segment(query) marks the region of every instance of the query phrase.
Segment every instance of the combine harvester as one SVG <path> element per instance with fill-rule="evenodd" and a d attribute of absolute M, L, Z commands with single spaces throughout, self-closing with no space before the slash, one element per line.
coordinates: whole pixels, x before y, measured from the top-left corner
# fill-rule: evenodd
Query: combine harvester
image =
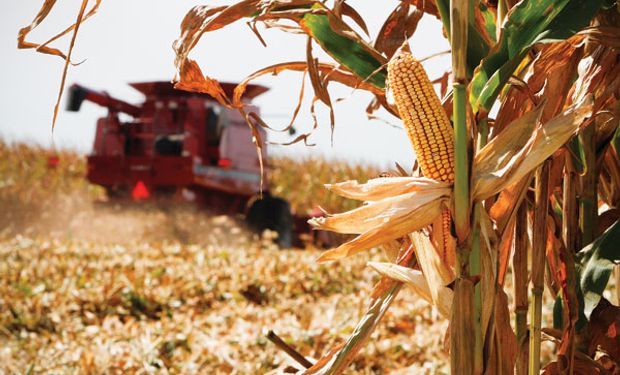
<path fill-rule="evenodd" d="M 140 200 L 181 199 L 194 202 L 219 214 L 244 214 L 249 228 L 258 233 L 268 228 L 278 233 L 278 246 L 289 247 L 299 240 L 299 234 L 310 232 L 306 217 L 292 215 L 288 201 L 270 195 L 267 186 L 268 168 L 266 150 L 263 148 L 264 167 L 263 194 L 261 199 L 261 175 L 259 159 L 251 132 L 243 117 L 236 111 L 225 108 L 209 95 L 175 90 L 170 82 L 143 82 L 130 85 L 145 95 L 145 101 L 137 106 L 112 97 L 104 92 L 97 92 L 76 84 L 70 87 L 67 110 L 77 112 L 85 100 L 107 107 L 108 114 L 97 121 L 93 151 L 87 161 L 87 177 L 90 182 L 104 187 L 110 200 Z M 248 102 L 269 89 L 258 85 L 248 85 L 243 100 Z M 236 84 L 222 83 L 224 90 L 230 96 Z M 258 114 L 258 107 L 249 107 Z M 124 114 L 127 121 L 123 121 L 119 114 Z M 261 136 L 265 136 L 263 129 L 259 129 Z"/>

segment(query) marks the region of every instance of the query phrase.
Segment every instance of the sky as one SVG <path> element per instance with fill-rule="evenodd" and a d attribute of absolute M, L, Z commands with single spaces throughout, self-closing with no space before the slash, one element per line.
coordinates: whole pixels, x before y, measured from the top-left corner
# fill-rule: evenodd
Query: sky
<path fill-rule="evenodd" d="M 73 53 L 73 60 L 84 63 L 69 69 L 67 86 L 75 82 L 94 89 L 106 91 L 116 97 L 134 103 L 141 102 L 142 96 L 126 83 L 154 80 L 171 80 L 175 73 L 172 43 L 179 36 L 181 20 L 192 6 L 206 4 L 231 4 L 233 0 L 210 2 L 191 0 L 142 0 L 120 1 L 103 0 L 98 13 L 81 26 Z M 43 1 L 17 1 L 1 0 L 0 5 L 0 138 L 9 141 L 31 142 L 52 147 L 74 149 L 87 154 L 93 144 L 96 118 L 106 115 L 106 109 L 87 103 L 78 113 L 64 112 L 64 99 L 54 133 L 51 128 L 52 114 L 57 95 L 64 62 L 60 58 L 35 53 L 31 50 L 16 50 L 17 31 L 31 22 Z M 308 147 L 301 144 L 290 146 L 270 146 L 270 153 L 301 157 L 312 155 L 390 167 L 395 161 L 405 166 L 413 165 L 414 154 L 399 120 L 383 111 L 378 114 L 393 125 L 366 119 L 365 109 L 371 98 L 370 94 L 337 85 L 330 85 L 331 99 L 346 98 L 335 105 L 336 121 L 333 146 L 331 140 L 328 111 L 318 104 L 319 128 L 310 139 L 316 146 Z M 223 29 L 205 34 L 190 56 L 199 62 L 204 73 L 221 81 L 237 82 L 258 69 L 278 62 L 305 60 L 305 36 L 285 33 L 275 29 L 260 29 L 268 48 L 263 47 L 243 21 Z M 275 77 L 263 77 L 256 81 L 271 90 L 255 99 L 267 123 L 274 127 L 285 127 L 295 107 L 301 83 L 301 73 L 285 73 Z M 441 25 L 434 17 L 425 14 L 410 42 L 414 56 L 422 58 L 449 49 L 447 41 L 441 37 Z M 42 41 L 72 23 L 79 9 L 80 0 L 59 1 L 54 11 L 29 37 L 35 41 Z M 370 33 L 370 40 L 375 37 L 386 17 L 399 1 L 354 0 L 349 2 L 365 17 Z M 295 124 L 298 134 L 312 127 L 309 106 L 312 85 L 306 83 L 306 99 Z M 431 79 L 438 77 L 450 67 L 449 54 L 425 61 L 425 67 Z M 282 142 L 293 140 L 289 135 L 271 132 L 269 141 Z M 315 56 L 325 61 L 331 60 L 316 46 Z M 69 38 L 56 45 L 66 50 Z"/>

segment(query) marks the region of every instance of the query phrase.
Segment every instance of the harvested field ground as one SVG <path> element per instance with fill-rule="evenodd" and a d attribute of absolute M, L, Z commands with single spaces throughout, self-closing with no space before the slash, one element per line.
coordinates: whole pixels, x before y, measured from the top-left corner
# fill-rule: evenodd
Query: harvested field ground
<path fill-rule="evenodd" d="M 122 207 L 94 205 L 101 193 L 83 182 L 83 165 L 80 156 L 64 152 L 57 168 L 46 168 L 47 150 L 20 145 L 12 146 L 0 143 L 0 208 L 2 212 L 0 243 L 0 373 L 73 374 L 100 373 L 258 374 L 281 371 L 291 365 L 300 367 L 264 337 L 271 329 L 312 361 L 318 358 L 333 345 L 346 339 L 364 311 L 368 294 L 378 277 L 364 265 L 370 259 L 383 259 L 378 251 L 338 263 L 319 265 L 314 261 L 320 252 L 314 249 L 279 251 L 267 241 L 247 235 L 234 218 L 214 217 L 190 207 Z M 447 322 L 434 323 L 433 309 L 404 289 L 372 337 L 371 342 L 356 359 L 350 373 L 447 373 L 447 357 L 442 348 Z"/>

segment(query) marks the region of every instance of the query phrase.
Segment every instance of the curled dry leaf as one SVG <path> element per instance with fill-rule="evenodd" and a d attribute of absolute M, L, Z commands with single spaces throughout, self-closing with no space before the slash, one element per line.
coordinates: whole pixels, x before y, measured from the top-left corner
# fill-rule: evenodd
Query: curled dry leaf
<path fill-rule="evenodd" d="M 26 39 L 29 33 L 39 25 L 49 14 L 56 3 L 56 0 L 46 0 L 35 17 L 31 24 L 21 29 L 18 34 L 18 49 L 36 49 L 37 52 L 47 54 L 58 56 L 64 59 L 65 61 L 58 94 L 53 113 L 52 126 L 53 131 L 54 129 L 58 114 L 60 103 L 64 89 L 69 66 L 71 63 L 71 57 L 80 25 L 91 16 L 95 14 L 100 4 L 101 0 L 97 0 L 90 10 L 86 12 L 89 0 L 82 0 L 77 17 L 75 22 L 64 30 L 43 43 L 36 43 L 27 41 Z M 66 55 L 58 49 L 49 47 L 49 44 L 66 35 L 73 31 L 68 50 Z"/>
<path fill-rule="evenodd" d="M 196 62 L 192 60 L 186 60 L 180 68 L 180 81 L 174 84 L 175 89 L 208 94 L 217 100 L 221 104 L 230 108 L 231 106 L 230 101 L 219 82 L 216 80 L 205 76 Z"/>
<path fill-rule="evenodd" d="M 18 33 L 18 49 L 35 49 L 37 52 L 61 57 L 62 59 L 67 60 L 67 55 L 60 50 L 49 46 L 53 42 L 75 30 L 77 23 L 71 25 L 45 42 L 41 43 L 32 42 L 27 39 L 29 33 L 42 23 L 49 14 L 55 5 L 57 0 L 45 0 L 42 6 L 37 14 L 31 24 L 20 29 Z M 94 5 L 91 8 L 82 18 L 79 22 L 84 22 L 85 21 L 96 13 L 102 0 L 96 0 Z"/>

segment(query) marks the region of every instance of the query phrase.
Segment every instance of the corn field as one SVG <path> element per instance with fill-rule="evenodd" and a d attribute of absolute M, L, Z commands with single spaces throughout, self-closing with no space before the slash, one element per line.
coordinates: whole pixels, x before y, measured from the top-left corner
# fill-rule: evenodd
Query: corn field
<path fill-rule="evenodd" d="M 308 374 L 338 374 L 346 371 L 389 314 L 388 310 L 402 295 L 411 294 L 433 307 L 449 327 L 444 337 L 452 374 L 620 374 L 620 309 L 610 297 L 610 278 L 618 273 L 620 230 L 620 162 L 618 156 L 620 141 L 620 3 L 614 0 L 506 0 L 492 1 L 460 0 L 387 1 L 384 6 L 394 8 L 379 31 L 368 32 L 364 17 L 355 10 L 353 1 L 277 0 L 241 0 L 225 6 L 195 6 L 181 23 L 181 34 L 174 44 L 177 89 L 208 93 L 225 106 L 239 110 L 253 130 L 268 125 L 240 100 L 248 83 L 259 77 L 294 70 L 310 81 L 314 93 L 310 116 L 314 116 L 315 103 L 330 110 L 330 126 L 339 126 L 328 86 L 338 84 L 371 93 L 373 98 L 367 109 L 370 118 L 380 108 L 401 119 L 417 158 L 413 172 L 400 169 L 365 181 L 339 181 L 336 175 L 327 187 L 332 193 L 364 203 L 310 222 L 318 229 L 356 235 L 353 239 L 321 253 L 317 261 L 338 270 L 349 257 L 362 258 L 369 249 L 383 248 L 383 258 L 368 262 L 367 272 L 381 276 L 367 296 L 366 308 L 347 339 L 326 349 L 314 363 L 294 354 L 300 363 L 292 371 Z M 299 61 L 283 62 L 249 74 L 228 97 L 217 80 L 204 74 L 191 52 L 209 33 L 236 22 L 247 22 L 260 41 L 260 27 L 277 28 L 307 42 L 306 54 Z M 441 100 L 424 70 L 425 60 L 411 54 L 409 46 L 425 36 L 415 33 L 421 17 L 436 18 L 443 26 L 443 36 L 449 40 L 452 66 L 447 79 L 441 80 Z M 57 36 L 73 35 L 68 52 L 28 41 L 28 33 L 43 20 L 55 2 L 47 0 L 32 25 L 19 31 L 19 47 L 56 55 L 65 60 L 65 74 L 71 60 L 71 49 L 81 23 L 95 13 L 100 1 L 83 0 L 77 22 Z M 555 344 L 551 359 L 542 355 L 543 340 Z M 319 47 L 331 60 L 319 62 L 312 50 Z M 553 300 L 553 312 L 543 310 L 543 297 Z M 263 141 L 255 130 L 257 152 L 261 153 Z M 301 134 L 295 141 L 305 141 L 309 134 Z"/>

